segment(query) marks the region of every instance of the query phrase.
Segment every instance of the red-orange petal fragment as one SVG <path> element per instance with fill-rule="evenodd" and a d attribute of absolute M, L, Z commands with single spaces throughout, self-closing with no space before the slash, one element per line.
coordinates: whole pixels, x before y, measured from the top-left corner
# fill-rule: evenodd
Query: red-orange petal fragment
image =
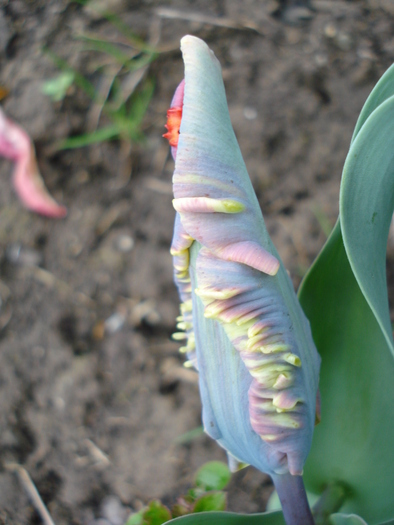
<path fill-rule="evenodd" d="M 171 107 L 167 112 L 167 123 L 165 126 L 168 132 L 163 135 L 163 137 L 168 139 L 170 146 L 177 147 L 179 138 L 179 131 L 181 123 L 182 115 L 182 107 Z"/>
<path fill-rule="evenodd" d="M 5 116 L 4 112 L 0 109 L 0 156 L 13 160 L 15 163 L 15 167 L 13 175 L 13 184 L 18 196 L 26 208 L 46 216 L 54 218 L 62 218 L 67 214 L 67 210 L 64 206 L 60 206 L 50 195 L 46 189 L 38 169 L 34 148 L 29 136 L 24 130 Z"/>

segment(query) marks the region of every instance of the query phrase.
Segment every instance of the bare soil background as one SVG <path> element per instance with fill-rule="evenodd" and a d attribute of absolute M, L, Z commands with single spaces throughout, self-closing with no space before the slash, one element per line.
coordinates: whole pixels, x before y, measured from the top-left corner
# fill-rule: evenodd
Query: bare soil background
<path fill-rule="evenodd" d="M 270 233 L 296 285 L 325 241 L 322 222 L 333 225 L 337 217 L 340 174 L 358 114 L 371 88 L 394 60 L 394 5 L 390 0 L 314 1 L 309 20 L 294 26 L 300 12 L 281 10 L 280 2 L 248 0 L 99 1 L 100 8 L 113 11 L 144 40 L 160 27 L 159 44 L 164 50 L 146 72 L 155 82 L 154 95 L 144 121 L 145 143 L 131 146 L 121 140 L 58 153 L 53 146 L 57 140 L 86 131 L 93 102 L 77 88 L 72 88 L 63 101 L 55 103 L 42 92 L 42 83 L 59 72 L 42 47 L 50 49 L 95 83 L 92 66 L 102 55 L 84 51 L 76 35 L 89 31 L 109 37 L 114 27 L 92 9 L 64 0 L 0 0 L 0 85 L 10 90 L 2 105 L 8 115 L 25 127 L 35 141 L 40 168 L 51 193 L 69 208 L 67 219 L 58 221 L 42 218 L 22 209 L 10 185 L 11 164 L 2 159 L 0 170 L 0 524 L 39 524 L 40 520 L 16 477 L 5 465 L 16 462 L 26 468 L 57 524 L 121 525 L 130 511 L 157 497 L 169 506 L 190 485 L 194 471 L 208 459 L 226 459 L 223 450 L 203 435 L 185 444 L 177 444 L 176 438 L 200 425 L 200 405 L 196 373 L 183 368 L 177 344 L 170 339 L 179 309 L 169 252 L 174 215 L 171 200 L 172 161 L 162 136 L 166 110 L 184 71 L 177 43 L 187 32 L 205 39 L 221 61 L 232 121 Z M 228 490 L 229 509 L 241 512 L 263 511 L 271 488 L 268 477 L 250 468 L 235 474 Z M 191 19 L 193 14 L 212 18 L 211 23 Z M 179 10 L 164 16 L 161 7 Z M 389 246 L 389 260 L 394 260 L 394 249 Z M 389 266 L 390 291 L 394 282 Z"/>

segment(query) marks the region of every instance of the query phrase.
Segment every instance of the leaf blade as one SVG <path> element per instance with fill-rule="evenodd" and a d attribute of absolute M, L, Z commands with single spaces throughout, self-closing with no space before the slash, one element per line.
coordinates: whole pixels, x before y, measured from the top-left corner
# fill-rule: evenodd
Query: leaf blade
<path fill-rule="evenodd" d="M 394 436 L 394 421 L 386 417 L 394 403 L 394 390 L 392 379 L 394 375 L 394 363 L 385 338 L 354 277 L 343 244 L 338 222 L 333 233 L 302 284 L 299 294 L 300 301 L 311 324 L 313 336 L 322 358 L 320 389 L 322 401 L 322 421 L 316 428 L 311 451 L 305 467 L 305 484 L 311 492 L 319 493 L 328 482 L 336 481 L 350 488 L 351 496 L 343 508 L 344 512 L 355 512 L 367 520 L 370 525 L 394 517 L 394 504 L 390 495 L 394 480 L 394 473 L 387 459 L 391 455 Z"/>
<path fill-rule="evenodd" d="M 369 117 L 358 134 L 349 151 L 344 168 L 340 196 L 340 211 L 344 245 L 354 274 L 362 291 L 386 337 L 387 344 L 394 356 L 394 345 L 388 306 L 386 275 L 386 250 L 388 233 L 394 205 L 394 151 L 392 146 L 394 142 L 394 129 L 392 124 L 394 117 L 394 95 L 381 104 Z"/>
<path fill-rule="evenodd" d="M 184 516 L 171 520 L 165 524 L 184 525 L 285 525 L 283 514 L 280 512 L 265 513 L 248 515 L 244 514 L 238 514 L 227 512 L 204 512 L 201 513 Z"/>

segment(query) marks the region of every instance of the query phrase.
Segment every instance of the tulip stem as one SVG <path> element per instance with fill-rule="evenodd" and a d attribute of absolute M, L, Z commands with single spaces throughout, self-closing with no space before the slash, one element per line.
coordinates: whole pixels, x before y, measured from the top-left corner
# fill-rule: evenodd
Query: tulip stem
<path fill-rule="evenodd" d="M 314 521 L 308 502 L 303 482 L 302 476 L 294 476 L 290 474 L 286 474 L 282 475 L 277 475 L 273 476 L 273 481 L 281 503 L 284 516 L 287 525 L 315 525 Z"/>

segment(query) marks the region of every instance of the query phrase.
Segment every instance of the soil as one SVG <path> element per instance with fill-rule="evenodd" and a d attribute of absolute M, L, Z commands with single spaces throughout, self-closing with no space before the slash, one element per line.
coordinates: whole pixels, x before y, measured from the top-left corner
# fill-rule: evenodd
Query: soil
<path fill-rule="evenodd" d="M 2 102 L 7 115 L 21 124 L 34 139 L 40 168 L 49 191 L 69 208 L 65 220 L 50 220 L 24 211 L 10 186 L 11 162 L 0 161 L 0 525 L 42 523 L 17 476 L 8 467 L 16 462 L 28 471 L 56 524 L 121 525 L 129 513 L 156 497 L 169 506 L 191 485 L 195 469 L 210 459 L 226 460 L 224 452 L 204 434 L 180 444 L 179 437 L 201 425 L 197 373 L 183 368 L 177 343 L 170 339 L 178 312 L 178 298 L 172 279 L 172 262 L 169 254 L 174 216 L 171 200 L 172 161 L 162 134 L 171 95 L 184 74 L 178 41 L 187 32 L 205 39 L 221 61 L 232 121 L 270 233 L 296 285 L 324 243 L 327 229 L 336 222 L 341 171 L 357 116 L 371 88 L 394 60 L 394 9 L 391 0 L 314 1 L 311 10 L 268 0 L 205 0 L 141 1 L 103 0 L 87 7 L 67 0 L 0 0 L 0 85 L 10 92 Z M 97 108 L 81 89 L 72 86 L 63 100 L 55 103 L 42 92 L 42 83 L 60 73 L 46 50 L 50 50 L 100 87 L 98 68 L 109 56 L 86 50 L 78 35 L 89 32 L 112 39 L 115 29 L 96 9 L 114 12 L 145 41 L 160 28 L 159 47 L 164 50 L 145 72 L 155 83 L 154 94 L 143 123 L 145 142 L 136 145 L 120 140 L 57 152 L 56 141 L 88 131 Z M 269 478 L 249 467 L 234 475 L 228 490 L 229 509 L 240 512 L 263 511 L 271 489 Z M 107 123 L 103 115 L 99 127 Z"/>

